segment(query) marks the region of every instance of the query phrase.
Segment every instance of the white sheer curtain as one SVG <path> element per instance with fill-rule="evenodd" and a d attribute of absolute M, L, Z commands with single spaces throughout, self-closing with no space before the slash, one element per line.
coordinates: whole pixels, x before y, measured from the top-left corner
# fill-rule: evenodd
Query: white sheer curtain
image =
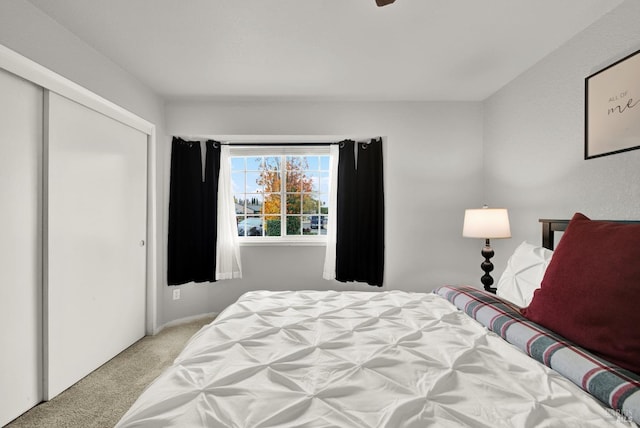
<path fill-rule="evenodd" d="M 339 149 L 338 145 L 330 145 L 330 167 L 329 171 L 330 177 L 330 187 L 329 204 L 330 210 L 327 227 L 327 239 L 325 259 L 323 274 L 323 278 L 328 280 L 335 279 L 336 275 L 336 239 L 337 217 L 337 177 L 339 153 Z"/>
<path fill-rule="evenodd" d="M 242 278 L 242 272 L 240 256 L 240 252 L 235 215 L 235 207 L 232 190 L 231 181 L 231 172 L 230 151 L 228 146 L 224 145 L 221 148 L 220 169 L 218 187 L 217 236 L 216 279 L 220 280 L 238 278 Z"/>

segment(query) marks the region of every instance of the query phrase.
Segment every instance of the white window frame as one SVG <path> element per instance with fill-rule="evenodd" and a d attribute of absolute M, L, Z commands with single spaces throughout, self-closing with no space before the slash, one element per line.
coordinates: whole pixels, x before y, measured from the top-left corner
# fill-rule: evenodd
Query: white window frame
<path fill-rule="evenodd" d="M 254 146 L 230 145 L 230 157 L 236 157 L 243 156 L 247 157 L 274 156 L 330 156 L 330 149 L 329 144 L 323 145 L 314 145 L 301 143 L 299 144 L 286 144 L 275 146 Z M 281 236 L 239 236 L 238 241 L 241 246 L 275 246 L 279 245 L 296 246 L 326 246 L 327 242 L 327 235 L 291 235 L 281 234 Z M 286 219 L 286 203 L 285 180 L 281 180 L 281 207 L 283 211 L 280 215 Z M 335 207 L 329 207 L 330 212 L 329 215 L 335 215 Z M 283 231 L 286 227 L 286 221 L 282 221 Z M 286 173 L 283 168 L 282 173 Z"/>

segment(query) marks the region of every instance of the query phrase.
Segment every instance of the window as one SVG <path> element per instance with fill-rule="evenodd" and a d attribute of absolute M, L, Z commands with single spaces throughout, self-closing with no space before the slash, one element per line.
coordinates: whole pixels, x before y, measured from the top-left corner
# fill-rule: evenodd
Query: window
<path fill-rule="evenodd" d="M 292 147 L 261 147 L 231 148 L 231 173 L 238 234 L 243 241 L 324 241 L 330 212 L 329 201 L 329 171 L 330 159 L 328 147 L 313 147 L 296 146 Z"/>

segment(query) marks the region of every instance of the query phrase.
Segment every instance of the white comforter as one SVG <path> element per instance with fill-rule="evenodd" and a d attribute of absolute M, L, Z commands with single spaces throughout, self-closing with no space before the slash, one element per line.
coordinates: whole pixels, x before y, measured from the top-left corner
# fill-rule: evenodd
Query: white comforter
<path fill-rule="evenodd" d="M 433 294 L 397 292 L 273 292 L 259 291 L 247 293 L 194 336 L 172 366 L 146 390 L 119 423 L 118 427 L 305 427 L 583 427 L 628 426 L 594 399 L 567 380 L 529 357 L 484 328 L 445 300 Z"/>

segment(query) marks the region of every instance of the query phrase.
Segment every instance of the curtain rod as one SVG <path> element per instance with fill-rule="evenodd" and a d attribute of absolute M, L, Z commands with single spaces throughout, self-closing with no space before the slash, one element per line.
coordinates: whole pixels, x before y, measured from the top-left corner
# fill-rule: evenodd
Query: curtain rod
<path fill-rule="evenodd" d="M 351 139 L 347 139 L 337 142 L 301 142 L 293 143 L 289 142 L 285 143 L 273 142 L 249 142 L 245 143 L 237 142 L 232 143 L 230 142 L 221 142 L 214 140 L 209 140 L 214 142 L 214 147 L 225 145 L 229 146 L 248 147 L 259 147 L 278 146 L 280 147 L 289 145 L 292 146 L 328 146 L 335 145 L 344 146 L 344 143 L 350 141 L 354 142 L 358 144 L 362 144 L 369 145 L 374 140 L 381 140 L 380 136 L 378 139 L 372 139 L 367 141 L 363 141 L 357 142 Z"/>
<path fill-rule="evenodd" d="M 241 146 L 285 146 L 289 145 L 294 146 L 322 146 L 337 145 L 343 142 L 311 142 L 289 143 L 265 142 L 239 143 L 239 142 L 234 143 L 222 142 L 212 140 L 210 141 L 214 141 L 214 145 Z M 343 141 L 349 141 L 348 139 Z"/>
<path fill-rule="evenodd" d="M 303 141 L 299 142 L 222 142 L 209 138 L 205 138 L 204 141 L 211 141 L 214 143 L 214 147 L 218 147 L 223 145 L 227 146 L 248 147 L 276 147 L 291 146 L 325 146 L 338 145 L 343 147 L 345 142 L 349 142 L 350 141 L 359 144 L 369 145 L 373 141 L 382 141 L 381 136 L 364 141 L 356 141 L 352 139 L 346 139 L 336 142 L 325 142 L 311 141 L 307 142 Z M 182 140 L 182 137 L 173 137 L 178 138 Z M 203 140 L 198 137 L 198 141 Z M 195 138 L 193 137 L 184 137 L 187 138 Z"/>

